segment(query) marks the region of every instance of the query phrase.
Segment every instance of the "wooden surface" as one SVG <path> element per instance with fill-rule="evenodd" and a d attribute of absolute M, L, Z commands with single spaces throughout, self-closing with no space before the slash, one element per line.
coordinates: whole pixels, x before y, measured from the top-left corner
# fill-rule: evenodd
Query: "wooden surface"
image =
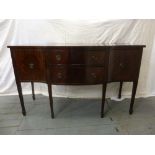
<path fill-rule="evenodd" d="M 118 45 L 82 46 L 78 45 L 76 46 L 70 45 L 65 46 L 8 46 L 11 50 L 12 59 L 19 95 L 21 102 L 22 110 L 26 116 L 24 104 L 22 97 L 22 91 L 20 82 L 31 82 L 32 86 L 33 99 L 35 99 L 34 90 L 34 86 L 33 82 L 44 82 L 48 84 L 50 104 L 52 114 L 52 118 L 54 118 L 53 106 L 52 95 L 52 84 L 61 85 L 83 85 L 102 84 L 103 86 L 101 113 L 101 117 L 105 116 L 104 115 L 104 105 L 106 94 L 106 87 L 108 82 L 120 82 L 119 98 L 121 96 L 122 86 L 124 81 L 133 82 L 133 86 L 131 103 L 130 108 L 130 115 L 133 111 L 133 107 L 138 81 L 140 67 L 142 54 L 143 49 L 144 45 Z"/>

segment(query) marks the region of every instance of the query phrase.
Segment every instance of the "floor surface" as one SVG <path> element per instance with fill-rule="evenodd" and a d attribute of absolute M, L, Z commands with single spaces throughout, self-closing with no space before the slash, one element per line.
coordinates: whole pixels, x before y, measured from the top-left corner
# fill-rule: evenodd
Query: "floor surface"
<path fill-rule="evenodd" d="M 101 99 L 80 99 L 58 98 L 54 98 L 54 105 L 55 119 L 51 119 L 48 97 L 41 95 L 36 95 L 36 99 L 37 100 L 33 101 L 31 95 L 25 95 L 24 97 L 27 113 L 26 117 L 22 116 L 21 109 L 18 96 L 0 96 L 0 135 L 16 135 L 55 135 L 125 135 L 129 134 L 140 135 L 146 135 L 155 134 L 155 97 L 144 98 L 140 98 L 135 100 L 134 111 L 133 115 L 129 115 L 128 112 L 130 100 L 126 99 L 118 102 L 107 99 L 107 103 L 105 109 L 105 117 L 100 119 L 100 111 Z"/>

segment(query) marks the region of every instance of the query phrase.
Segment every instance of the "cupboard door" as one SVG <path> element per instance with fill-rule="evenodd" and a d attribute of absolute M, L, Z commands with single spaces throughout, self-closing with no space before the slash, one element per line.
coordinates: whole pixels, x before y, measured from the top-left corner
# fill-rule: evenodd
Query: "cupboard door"
<path fill-rule="evenodd" d="M 109 64 L 109 71 L 108 76 L 109 81 L 133 81 L 138 79 L 139 71 L 141 62 L 142 52 L 142 48 L 123 48 L 119 49 L 115 48 L 117 49 L 113 49 L 110 51 Z"/>
<path fill-rule="evenodd" d="M 13 58 L 13 62 L 15 66 L 15 68 L 14 68 L 20 81 L 45 81 L 46 77 L 45 70 L 44 56 L 42 51 L 39 49 L 28 49 L 30 48 L 23 49 L 25 48 L 19 49 L 20 48 L 16 49 L 11 49 L 12 54 Z"/>

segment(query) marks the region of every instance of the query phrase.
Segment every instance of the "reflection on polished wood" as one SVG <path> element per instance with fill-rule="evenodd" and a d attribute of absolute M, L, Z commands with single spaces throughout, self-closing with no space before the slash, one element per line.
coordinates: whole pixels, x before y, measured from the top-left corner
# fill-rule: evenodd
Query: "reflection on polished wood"
<path fill-rule="evenodd" d="M 121 95 L 123 82 L 133 82 L 133 87 L 131 100 L 129 112 L 131 115 L 133 112 L 133 108 L 136 92 L 141 62 L 142 52 L 145 45 L 128 45 L 124 44 L 120 45 L 90 45 L 68 45 L 41 46 L 8 46 L 11 50 L 11 54 L 18 91 L 22 109 L 23 115 L 26 115 L 26 112 L 23 99 L 21 84 L 21 82 L 31 82 L 32 88 L 32 96 L 35 101 L 34 82 L 43 82 L 48 84 L 49 99 L 50 103 L 51 113 L 52 118 L 54 118 L 53 104 L 52 93 L 52 85 L 89 85 L 102 84 L 103 88 L 102 92 L 101 117 L 104 117 L 104 107 L 106 95 L 106 91 L 107 83 L 112 82 L 120 82 L 120 86 L 119 93 L 118 97 L 121 98 Z"/>

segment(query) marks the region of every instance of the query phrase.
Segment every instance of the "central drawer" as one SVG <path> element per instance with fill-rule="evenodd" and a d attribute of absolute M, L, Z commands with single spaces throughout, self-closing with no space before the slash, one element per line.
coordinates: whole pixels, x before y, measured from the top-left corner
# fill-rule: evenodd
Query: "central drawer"
<path fill-rule="evenodd" d="M 70 55 L 69 57 L 70 53 L 70 48 L 64 48 L 60 47 L 62 48 L 52 48 L 47 50 L 46 57 L 47 63 L 48 65 L 57 64 L 69 64 L 70 60 L 69 61 Z"/>
<path fill-rule="evenodd" d="M 102 49 L 94 48 L 90 48 L 84 47 L 86 48 L 81 47 L 77 47 L 75 48 L 71 48 L 71 50 L 70 59 L 72 64 L 82 64 L 94 66 L 105 66 L 105 61 L 106 59 L 105 55 L 106 57 L 106 52 L 104 48 Z"/>
<path fill-rule="evenodd" d="M 105 48 L 95 48 L 77 47 L 68 47 L 64 48 L 60 47 L 62 48 L 55 48 L 48 50 L 48 51 L 46 55 L 47 59 L 47 63 L 48 65 L 63 64 L 81 64 L 93 66 L 105 66 L 106 62 L 106 55 L 107 53 Z"/>
<path fill-rule="evenodd" d="M 66 66 L 57 66 L 53 67 L 50 67 L 50 79 L 53 84 L 101 84 L 104 80 L 105 79 L 104 74 L 104 68 L 102 67 L 84 67 Z"/>

